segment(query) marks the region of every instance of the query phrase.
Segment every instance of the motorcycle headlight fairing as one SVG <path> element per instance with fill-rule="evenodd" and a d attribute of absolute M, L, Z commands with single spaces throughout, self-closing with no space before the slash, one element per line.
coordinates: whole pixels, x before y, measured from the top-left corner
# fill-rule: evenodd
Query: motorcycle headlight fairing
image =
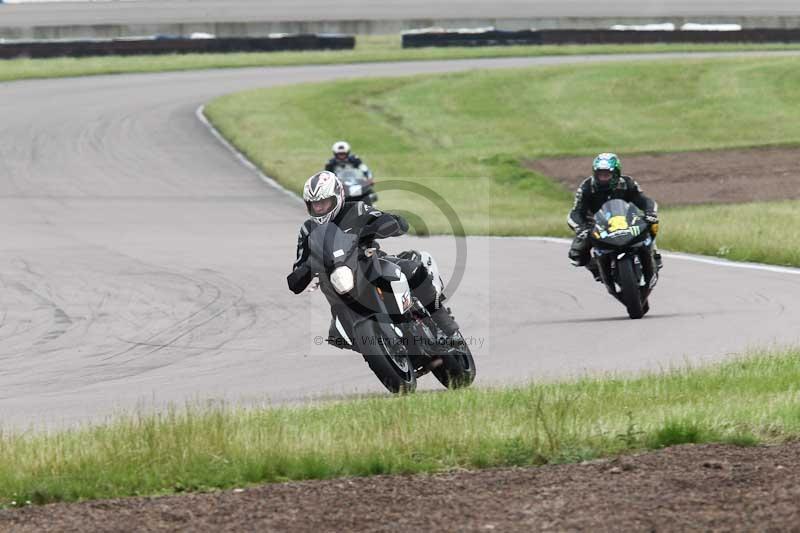
<path fill-rule="evenodd" d="M 341 295 L 345 294 L 354 288 L 354 275 L 352 270 L 347 266 L 339 266 L 330 274 L 330 281 L 337 293 Z"/>

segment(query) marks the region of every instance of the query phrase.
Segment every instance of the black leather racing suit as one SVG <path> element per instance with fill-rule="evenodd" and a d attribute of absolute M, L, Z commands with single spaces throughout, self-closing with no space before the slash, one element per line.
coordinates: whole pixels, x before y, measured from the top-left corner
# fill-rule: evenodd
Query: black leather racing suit
<path fill-rule="evenodd" d="M 576 234 L 569 251 L 569 258 L 577 266 L 589 265 L 591 244 L 588 234 L 594 223 L 593 215 L 598 211 L 605 202 L 614 199 L 620 199 L 633 203 L 646 213 L 656 213 L 658 207 L 656 202 L 644 194 L 638 184 L 632 177 L 622 175 L 613 189 L 600 189 L 595 186 L 594 181 L 591 177 L 586 178 L 577 189 L 573 207 L 567 218 L 567 222 Z"/>
<path fill-rule="evenodd" d="M 366 247 L 376 247 L 375 240 L 403 235 L 408 231 L 409 226 L 405 219 L 401 216 L 383 212 L 363 202 L 345 202 L 341 210 L 331 222 L 346 232 L 359 235 L 361 244 Z M 448 323 L 441 324 L 439 319 L 446 320 L 450 315 L 444 316 L 440 304 L 444 299 L 444 295 L 438 295 L 429 272 L 420 261 L 384 255 L 384 259 L 396 263 L 406 277 L 413 295 L 419 300 L 434 317 L 438 324 L 447 332 Z M 290 289 L 297 294 L 305 290 L 311 280 L 311 275 L 299 276 L 300 268 L 309 257 L 308 237 L 318 224 L 312 219 L 308 219 L 300 228 L 297 245 L 297 257 L 293 265 L 293 272 L 286 278 Z M 339 336 L 332 322 L 330 333 L 332 337 Z M 334 344 L 341 347 L 340 343 Z"/>

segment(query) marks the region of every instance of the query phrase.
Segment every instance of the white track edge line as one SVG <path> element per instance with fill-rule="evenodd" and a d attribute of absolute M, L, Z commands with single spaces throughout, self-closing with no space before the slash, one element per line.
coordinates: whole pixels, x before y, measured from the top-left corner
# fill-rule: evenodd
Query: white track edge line
<path fill-rule="evenodd" d="M 294 200 L 302 203 L 302 199 L 292 191 L 284 187 L 273 178 L 268 176 L 262 172 L 260 168 L 251 161 L 225 138 L 208 119 L 205 114 L 205 105 L 200 105 L 196 110 L 195 114 L 198 119 L 223 146 L 227 149 L 246 167 L 254 172 L 263 182 L 272 187 L 289 196 Z"/>
<path fill-rule="evenodd" d="M 691 254 L 680 252 L 672 252 L 661 250 L 665 257 L 725 267 L 766 271 L 776 273 L 797 275 L 800 274 L 800 268 L 785 266 L 780 266 L 749 262 L 741 262 L 695 254 Z M 494 236 L 493 239 L 513 239 L 526 240 L 562 244 L 568 244 L 572 242 L 571 239 L 551 237 L 523 236 Z"/>
<path fill-rule="evenodd" d="M 198 119 L 226 149 L 230 151 L 243 165 L 254 172 L 266 184 L 289 196 L 294 200 L 302 203 L 302 199 L 296 194 L 265 174 L 251 161 L 225 138 L 207 118 L 204 113 L 205 105 L 200 105 L 195 112 Z M 662 254 L 666 257 L 724 267 L 765 271 L 774 273 L 800 275 L 800 268 L 770 265 L 748 262 L 739 262 L 707 256 L 677 252 L 670 252 L 662 250 Z M 481 237 L 495 240 L 510 239 L 526 240 L 562 244 L 571 243 L 570 239 L 551 237 L 525 236 L 481 236 Z"/>

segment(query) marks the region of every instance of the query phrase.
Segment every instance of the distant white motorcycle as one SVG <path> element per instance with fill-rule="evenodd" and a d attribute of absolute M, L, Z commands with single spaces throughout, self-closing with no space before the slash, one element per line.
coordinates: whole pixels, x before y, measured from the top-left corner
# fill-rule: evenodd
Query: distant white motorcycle
<path fill-rule="evenodd" d="M 366 175 L 361 169 L 350 166 L 340 166 L 335 169 L 335 173 L 344 186 L 346 201 L 362 201 L 370 205 L 374 203 L 378 197 L 374 190 L 374 179 Z"/>

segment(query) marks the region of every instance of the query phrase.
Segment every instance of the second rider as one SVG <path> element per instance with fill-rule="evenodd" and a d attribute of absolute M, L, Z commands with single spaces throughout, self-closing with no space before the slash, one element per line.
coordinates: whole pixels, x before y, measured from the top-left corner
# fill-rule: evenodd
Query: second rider
<path fill-rule="evenodd" d="M 646 222 L 652 225 L 658 224 L 657 203 L 643 193 L 637 182 L 630 176 L 622 175 L 621 161 L 617 155 L 612 153 L 601 153 L 594 159 L 592 167 L 593 173 L 581 183 L 576 192 L 573 207 L 566 220 L 576 234 L 569 251 L 569 258 L 574 266 L 584 266 L 591 271 L 594 277 L 599 280 L 599 273 L 595 262 L 591 260 L 591 241 L 589 235 L 594 225 L 594 215 L 606 201 L 620 199 L 634 204 L 644 212 Z M 658 270 L 662 268 L 662 258 L 653 242 L 653 257 Z"/>

